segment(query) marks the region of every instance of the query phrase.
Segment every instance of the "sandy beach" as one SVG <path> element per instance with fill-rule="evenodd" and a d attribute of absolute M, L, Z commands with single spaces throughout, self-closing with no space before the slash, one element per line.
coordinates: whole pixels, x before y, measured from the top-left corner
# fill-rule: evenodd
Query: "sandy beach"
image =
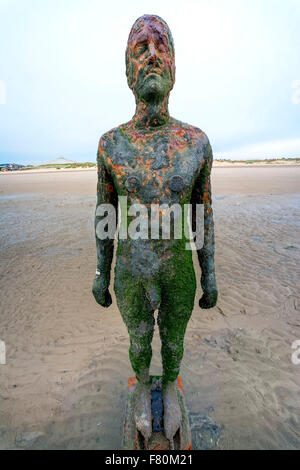
<path fill-rule="evenodd" d="M 21 173 L 0 174 L 1 254 L 0 279 L 0 339 L 6 343 L 6 365 L 0 365 L 0 449 L 120 449 L 128 377 L 132 375 L 128 354 L 129 339 L 114 300 L 110 309 L 103 309 L 95 303 L 91 291 L 96 265 L 96 255 L 93 226 L 96 197 L 96 170 Z M 300 366 L 292 362 L 292 343 L 300 338 L 300 322 L 299 269 L 300 247 L 299 238 L 300 166 L 274 166 L 267 167 L 214 167 L 212 178 L 216 241 L 216 271 L 219 294 L 218 306 L 205 312 L 197 306 L 201 294 L 199 269 L 195 258 L 198 287 L 193 315 L 187 329 L 181 375 L 192 426 L 194 448 L 239 449 L 300 449 Z M 156 327 L 153 349 L 152 374 L 160 374 L 160 344 Z"/>

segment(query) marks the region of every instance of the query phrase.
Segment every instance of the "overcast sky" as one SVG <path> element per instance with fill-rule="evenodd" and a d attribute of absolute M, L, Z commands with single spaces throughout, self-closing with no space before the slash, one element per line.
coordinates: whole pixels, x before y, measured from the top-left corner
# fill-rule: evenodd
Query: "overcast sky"
<path fill-rule="evenodd" d="M 201 128 L 209 137 L 216 157 L 235 158 L 261 158 L 275 156 L 300 156 L 300 0 L 153 0 L 149 1 L 139 0 L 0 0 L 0 162 L 39 163 L 62 156 L 76 161 L 95 161 L 99 137 L 106 131 L 131 119 L 135 109 L 134 98 L 127 85 L 125 74 L 125 49 L 129 31 L 136 18 L 146 13 L 158 14 L 169 24 L 175 41 L 176 65 L 176 83 L 170 97 L 170 112 L 172 116 Z"/>

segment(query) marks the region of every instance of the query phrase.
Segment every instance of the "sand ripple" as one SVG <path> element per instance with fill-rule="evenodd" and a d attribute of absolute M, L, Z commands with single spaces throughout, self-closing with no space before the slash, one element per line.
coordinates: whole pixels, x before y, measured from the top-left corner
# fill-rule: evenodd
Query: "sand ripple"
<path fill-rule="evenodd" d="M 95 197 L 87 195 L 37 195 L 1 199 L 1 285 L 0 338 L 5 340 L 7 348 L 7 366 L 0 366 L 0 448 L 119 449 L 121 444 L 122 424 L 128 377 L 132 374 L 128 357 L 128 336 L 115 304 L 107 310 L 98 307 L 90 294 L 95 268 L 95 252 L 92 223 Z M 201 311 L 197 304 L 187 331 L 182 373 L 187 405 L 192 416 L 201 416 L 202 423 L 215 422 L 220 433 L 215 441 L 216 448 L 296 449 L 300 444 L 300 416 L 299 403 L 300 367 L 291 363 L 291 343 L 300 336 L 299 287 L 299 228 L 296 222 L 300 196 L 292 195 L 261 196 L 221 195 L 215 197 L 216 253 L 216 269 L 220 295 L 217 307 L 209 311 Z M 160 373 L 159 342 L 156 330 L 152 373 Z M 201 294 L 199 286 L 197 302 Z"/>

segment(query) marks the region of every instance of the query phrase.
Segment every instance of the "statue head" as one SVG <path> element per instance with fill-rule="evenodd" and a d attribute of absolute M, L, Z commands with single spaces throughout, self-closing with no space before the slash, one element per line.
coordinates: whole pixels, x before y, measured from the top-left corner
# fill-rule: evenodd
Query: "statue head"
<path fill-rule="evenodd" d="M 175 63 L 174 44 L 170 29 L 164 20 L 158 16 L 154 15 L 144 15 L 137 19 L 131 29 L 128 40 L 126 52 L 126 73 L 129 87 L 132 89 L 137 101 L 143 101 L 151 103 L 160 102 L 164 100 L 169 94 L 175 82 Z"/>

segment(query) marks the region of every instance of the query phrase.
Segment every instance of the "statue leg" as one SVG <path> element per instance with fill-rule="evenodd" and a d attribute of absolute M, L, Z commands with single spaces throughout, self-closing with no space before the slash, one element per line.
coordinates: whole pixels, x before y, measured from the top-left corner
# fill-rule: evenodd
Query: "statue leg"
<path fill-rule="evenodd" d="M 149 384 L 149 369 L 152 356 L 152 350 L 151 346 L 154 329 L 154 319 L 153 310 L 145 296 L 145 292 L 142 285 L 135 279 L 128 279 L 121 283 L 115 282 L 115 289 L 118 306 L 124 322 L 128 330 L 130 339 L 129 357 L 138 382 L 136 386 L 135 413 L 134 412 L 137 429 L 142 433 L 146 441 L 150 438 L 152 431 L 151 398 L 151 394 Z M 118 283 L 121 287 L 119 291 L 118 287 Z"/>
<path fill-rule="evenodd" d="M 178 401 L 178 395 L 176 379 L 179 374 L 181 361 L 183 356 L 184 348 L 184 338 L 187 325 L 193 310 L 196 287 L 196 282 L 193 267 L 191 269 L 183 270 L 177 269 L 176 275 L 171 277 L 164 283 L 162 291 L 162 301 L 158 318 L 160 336 L 162 345 L 161 349 L 163 368 L 163 390 L 164 412 L 164 428 L 166 436 L 172 444 L 173 438 L 181 423 L 181 413 Z"/>

